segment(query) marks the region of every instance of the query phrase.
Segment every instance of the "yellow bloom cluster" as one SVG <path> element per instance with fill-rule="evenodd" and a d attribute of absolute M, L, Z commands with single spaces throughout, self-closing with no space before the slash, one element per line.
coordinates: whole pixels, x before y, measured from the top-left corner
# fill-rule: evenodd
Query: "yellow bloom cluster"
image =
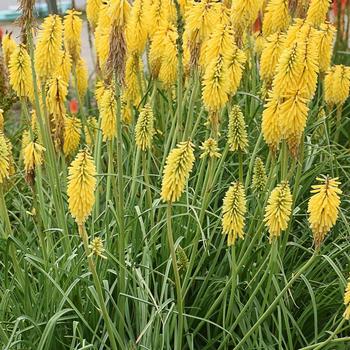
<path fill-rule="evenodd" d="M 239 106 L 236 105 L 232 107 L 229 117 L 228 134 L 228 144 L 231 151 L 237 151 L 246 152 L 248 147 L 248 137 L 245 123 L 243 114 Z"/>
<path fill-rule="evenodd" d="M 210 158 L 219 158 L 222 156 L 221 155 L 219 151 L 218 144 L 216 140 L 212 138 L 209 138 L 203 142 L 201 147 L 200 148 L 202 151 L 202 155 L 201 153 L 200 158 L 203 158 L 208 156 Z"/>
<path fill-rule="evenodd" d="M 101 127 L 104 141 L 110 140 L 116 136 L 116 107 L 115 92 L 112 87 L 109 87 L 104 90 L 102 97 L 101 96 L 100 109 Z"/>
<path fill-rule="evenodd" d="M 262 192 L 266 189 L 267 179 L 266 172 L 264 164 L 261 158 L 257 157 L 254 164 L 253 174 L 252 183 L 253 190 L 256 192 Z"/>
<path fill-rule="evenodd" d="M 270 0 L 267 5 L 265 9 L 263 25 L 262 30 L 263 34 L 266 38 L 275 33 L 285 31 L 288 27 L 291 20 L 289 12 L 289 0 Z"/>
<path fill-rule="evenodd" d="M 0 186 L 9 176 L 9 166 L 10 168 L 9 160 L 10 154 L 6 140 L 2 132 L 0 132 Z"/>
<path fill-rule="evenodd" d="M 175 149 L 170 152 L 167 158 L 166 163 L 164 170 L 162 185 L 161 194 L 163 201 L 174 202 L 178 200 L 183 192 L 193 166 L 194 161 L 195 159 L 193 150 L 195 146 L 189 141 L 184 142 L 180 142 Z"/>
<path fill-rule="evenodd" d="M 294 24 L 289 27 L 286 33 L 275 33 L 267 38 L 265 47 L 262 53 L 261 60 L 261 75 L 269 85 L 272 80 L 272 88 L 263 113 L 262 128 L 265 140 L 273 150 L 277 149 L 280 142 L 283 139 L 287 140 L 291 153 L 296 156 L 301 137 L 305 128 L 309 109 L 308 107 L 309 101 L 313 98 L 317 84 L 317 75 L 319 71 L 320 61 L 319 54 L 325 49 L 321 47 L 322 32 L 316 29 L 308 22 L 296 19 Z M 325 41 L 322 46 L 327 46 Z M 327 61 L 322 64 L 326 65 Z"/>
<path fill-rule="evenodd" d="M 234 182 L 229 188 L 225 195 L 223 202 L 223 215 L 222 220 L 223 234 L 228 234 L 228 246 L 234 245 L 237 239 L 238 238 L 244 239 L 244 234 L 245 214 L 247 210 L 246 206 L 246 202 L 244 186 L 239 182 Z"/>
<path fill-rule="evenodd" d="M 13 39 L 11 33 L 7 33 L 3 36 L 2 41 L 2 49 L 4 57 L 4 61 L 7 66 L 8 66 L 12 53 L 15 51 L 17 46 L 15 41 Z"/>
<path fill-rule="evenodd" d="M 95 255 L 93 256 L 104 258 L 102 259 L 107 259 L 107 257 L 103 255 L 103 254 L 105 250 L 104 248 L 102 239 L 100 237 L 96 237 L 89 243 L 89 247 L 91 251 L 89 257 Z"/>
<path fill-rule="evenodd" d="M 270 243 L 274 238 L 278 238 L 281 234 L 281 232 L 287 229 L 291 214 L 292 202 L 292 196 L 288 182 L 281 182 L 271 193 L 265 211 L 265 223 L 269 230 L 270 236 Z"/>
<path fill-rule="evenodd" d="M 226 23 L 219 23 L 215 28 L 206 43 L 202 55 L 202 61 L 206 68 L 203 77 L 203 88 L 202 95 L 203 101 L 208 110 L 215 112 L 224 107 L 230 96 L 235 94 L 240 83 L 246 59 L 244 52 L 237 47 L 234 42 L 233 27 Z"/>
<path fill-rule="evenodd" d="M 45 150 L 43 146 L 36 142 L 32 141 L 30 141 L 24 149 L 23 154 L 23 159 L 25 168 L 26 176 L 27 178 L 33 176 L 34 171 L 36 167 L 42 165 L 43 161 L 43 154 Z"/>
<path fill-rule="evenodd" d="M 63 24 L 64 26 L 64 40 L 65 46 L 72 58 L 75 63 L 80 56 L 81 43 L 82 19 L 78 16 L 82 13 L 77 11 L 73 10 L 68 10 L 64 18 Z"/>
<path fill-rule="evenodd" d="M 313 194 L 309 201 L 308 205 L 309 221 L 314 237 L 315 246 L 319 247 L 327 234 L 335 224 L 338 217 L 340 202 L 340 195 L 342 192 L 339 188 L 340 183 L 337 178 L 332 178 L 327 177 L 323 178 L 316 178 L 321 183 L 317 185 L 313 185 L 311 192 Z"/>
<path fill-rule="evenodd" d="M 33 99 L 33 82 L 29 55 L 24 45 L 19 45 L 14 51 L 12 55 L 9 63 L 10 83 L 12 87 L 19 97 L 28 97 Z"/>
<path fill-rule="evenodd" d="M 325 100 L 328 105 L 342 105 L 348 97 L 350 92 L 350 68 L 343 65 L 335 65 L 329 69 L 327 72 L 325 79 Z"/>
<path fill-rule="evenodd" d="M 310 23 L 315 26 L 319 26 L 320 25 L 326 20 L 326 16 L 331 2 L 330 0 L 311 0 L 307 15 L 306 21 Z"/>
<path fill-rule="evenodd" d="M 69 168 L 68 183 L 67 190 L 69 209 L 72 216 L 79 225 L 83 225 L 90 214 L 95 201 L 95 196 L 94 192 L 96 184 L 96 170 L 94 162 L 87 150 L 82 150 L 77 155 L 75 159 L 71 164 Z"/>
<path fill-rule="evenodd" d="M 35 65 L 36 71 L 40 79 L 44 81 L 51 77 L 51 76 L 57 69 L 58 65 L 61 61 L 62 52 L 63 26 L 61 18 L 57 15 L 50 15 L 44 19 L 41 29 L 39 30 L 37 42 L 35 52 Z"/>
<path fill-rule="evenodd" d="M 81 127 L 81 123 L 79 119 L 75 116 L 71 117 L 66 116 L 64 120 L 64 140 L 63 149 L 65 156 L 69 155 L 74 154 L 78 147 L 80 142 Z"/>
<path fill-rule="evenodd" d="M 76 69 L 77 89 L 81 99 L 83 99 L 87 91 L 88 87 L 88 72 L 87 65 L 84 59 L 80 58 L 79 58 L 77 62 Z"/>
<path fill-rule="evenodd" d="M 149 58 L 152 70 L 152 72 L 155 76 L 159 76 L 159 79 L 164 83 L 166 87 L 171 87 L 175 82 L 177 74 L 177 48 L 176 44 L 177 36 L 177 31 L 175 26 L 170 23 L 166 23 L 160 27 L 153 35 L 150 49 Z"/>
<path fill-rule="evenodd" d="M 141 109 L 135 128 L 135 139 L 137 147 L 144 151 L 145 151 L 151 147 L 154 133 L 154 126 L 153 128 L 154 121 L 154 117 L 152 109 L 150 105 L 147 105 Z"/>

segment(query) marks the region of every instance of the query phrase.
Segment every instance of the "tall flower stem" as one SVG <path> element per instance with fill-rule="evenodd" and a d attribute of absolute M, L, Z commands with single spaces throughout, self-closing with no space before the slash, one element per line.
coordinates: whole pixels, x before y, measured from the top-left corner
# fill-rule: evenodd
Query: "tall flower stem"
<path fill-rule="evenodd" d="M 177 263 L 176 253 L 173 236 L 172 227 L 172 207 L 170 203 L 168 203 L 167 208 L 167 233 L 168 243 L 170 251 L 175 280 L 176 291 L 177 295 L 178 327 L 178 333 L 175 339 L 175 350 L 182 350 L 183 326 L 183 299 L 182 294 L 180 277 L 178 268 Z"/>
<path fill-rule="evenodd" d="M 150 213 L 151 227 L 153 227 L 154 222 L 153 217 L 152 202 L 152 198 L 151 187 L 149 176 L 149 171 L 147 165 L 147 163 L 146 152 L 142 152 L 142 160 L 143 174 L 146 188 L 147 204 L 148 208 L 150 209 Z"/>
<path fill-rule="evenodd" d="M 226 321 L 230 320 L 232 316 L 232 312 L 233 306 L 236 300 L 235 299 L 235 294 L 237 283 L 237 267 L 236 254 L 235 250 L 236 250 L 235 244 L 234 243 L 231 247 L 231 292 L 227 314 Z"/>
<path fill-rule="evenodd" d="M 112 321 L 109 316 L 106 306 L 104 298 L 100 280 L 97 273 L 95 264 L 93 258 L 90 254 L 90 252 L 88 240 L 88 236 L 84 225 L 78 225 L 79 233 L 82 239 L 85 253 L 87 257 L 89 269 L 92 275 L 93 279 L 94 285 L 96 289 L 99 304 L 106 327 L 110 342 L 112 350 L 116 350 L 118 349 L 113 330 Z M 121 338 L 118 343 L 122 344 Z"/>
<path fill-rule="evenodd" d="M 338 143 L 340 135 L 341 127 L 341 123 L 342 109 L 342 105 L 338 105 L 336 108 L 336 128 L 335 139 L 335 143 Z"/>
<path fill-rule="evenodd" d="M 121 296 L 126 290 L 126 281 L 125 277 L 126 272 L 125 259 L 125 236 L 126 238 L 124 223 L 124 190 L 123 167 L 123 150 L 122 127 L 121 102 L 121 94 L 120 87 L 116 80 L 116 95 L 117 109 L 116 113 L 117 119 L 116 123 L 117 131 L 117 170 L 118 188 L 117 190 L 118 198 L 115 198 L 118 206 L 119 228 L 118 253 L 120 266 L 120 274 L 119 272 L 120 279 L 119 283 L 120 287 L 119 291 L 118 306 L 120 311 L 122 322 L 119 323 L 119 333 L 123 340 L 124 338 L 124 333 L 125 301 Z"/>
<path fill-rule="evenodd" d="M 239 149 L 238 153 L 238 157 L 239 171 L 239 181 L 242 185 L 244 183 L 243 180 L 244 182 L 243 167 L 243 154 Z"/>

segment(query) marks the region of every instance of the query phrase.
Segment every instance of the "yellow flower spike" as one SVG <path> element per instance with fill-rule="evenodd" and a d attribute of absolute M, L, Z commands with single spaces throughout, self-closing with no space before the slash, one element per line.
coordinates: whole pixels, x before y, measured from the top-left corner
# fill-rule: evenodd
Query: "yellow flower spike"
<path fill-rule="evenodd" d="M 117 135 L 116 126 L 116 106 L 115 93 L 113 87 L 108 87 L 104 92 L 101 102 L 100 116 L 101 118 L 101 127 L 104 141 L 113 139 Z"/>
<path fill-rule="evenodd" d="M 238 36 L 242 35 L 246 28 L 252 25 L 258 16 L 259 11 L 262 7 L 263 1 L 259 0 L 233 0 L 231 10 L 231 18 L 236 32 Z"/>
<path fill-rule="evenodd" d="M 319 248 L 327 234 L 335 224 L 338 218 L 340 202 L 340 196 L 342 192 L 339 188 L 340 183 L 337 178 L 332 178 L 328 177 L 318 178 L 316 179 L 321 184 L 313 185 L 311 190 L 312 196 L 309 201 L 308 206 L 309 221 L 310 227 L 313 233 L 315 247 Z"/>
<path fill-rule="evenodd" d="M 297 37 L 297 41 L 304 46 L 302 50 L 304 55 L 303 60 L 303 69 L 299 79 L 299 88 L 304 90 L 304 97 L 308 99 L 312 99 L 314 95 L 317 85 L 317 79 L 319 71 L 319 54 L 320 32 L 308 25 L 304 25 L 301 29 Z"/>
<path fill-rule="evenodd" d="M 72 66 L 72 61 L 71 56 L 67 50 L 64 50 L 62 53 L 61 57 L 61 61 L 57 68 L 56 73 L 53 75 L 57 76 L 61 76 L 61 77 L 68 85 Z"/>
<path fill-rule="evenodd" d="M 146 106 L 141 109 L 135 128 L 135 138 L 136 146 L 143 151 L 145 151 L 151 147 L 154 133 L 155 133 L 153 123 L 154 125 L 154 117 L 153 112 L 151 106 L 147 104 Z"/>
<path fill-rule="evenodd" d="M 349 277 L 348 282 L 345 291 L 344 296 L 344 300 L 345 310 L 343 316 L 346 320 L 350 320 L 350 279 Z"/>
<path fill-rule="evenodd" d="M 65 46 L 72 58 L 75 63 L 80 56 L 81 46 L 82 19 L 80 17 L 81 13 L 73 9 L 71 10 L 67 10 L 63 23 L 64 29 L 64 40 Z"/>
<path fill-rule="evenodd" d="M 146 0 L 135 0 L 131 9 L 130 13 L 130 17 L 126 27 L 126 32 L 127 46 L 130 53 L 141 54 L 144 50 L 147 41 L 148 33 L 146 21 L 145 10 Z"/>
<path fill-rule="evenodd" d="M 81 99 L 83 99 L 85 96 L 88 89 L 88 70 L 87 65 L 84 59 L 80 57 L 77 62 L 76 69 L 77 89 Z"/>
<path fill-rule="evenodd" d="M 260 77 L 268 82 L 271 82 L 276 72 L 276 68 L 280 57 L 284 49 L 285 45 L 285 34 L 281 33 L 282 32 L 277 32 L 267 37 L 261 56 L 260 63 Z"/>
<path fill-rule="evenodd" d="M 64 143 L 64 120 L 66 113 L 65 101 L 68 91 L 68 87 L 66 82 L 59 76 L 50 79 L 47 83 L 47 105 L 49 113 L 53 116 L 54 137 L 55 145 L 57 149 L 61 149 Z"/>
<path fill-rule="evenodd" d="M 266 187 L 267 181 L 267 177 L 265 167 L 263 162 L 261 158 L 257 157 L 254 164 L 252 182 L 252 187 L 254 191 L 255 192 L 259 193 L 264 191 Z"/>
<path fill-rule="evenodd" d="M 5 137 L 5 139 L 7 146 L 9 154 L 9 177 L 13 176 L 14 175 L 16 170 L 15 169 L 15 163 L 12 150 L 13 150 L 13 146 L 9 139 Z"/>
<path fill-rule="evenodd" d="M 208 64 L 203 77 L 202 97 L 204 104 L 209 111 L 218 111 L 225 106 L 228 100 L 228 96 L 230 84 L 228 80 L 228 70 L 227 66 L 224 61 L 223 57 L 219 56 L 219 57 Z"/>
<path fill-rule="evenodd" d="M 65 117 L 64 124 L 64 140 L 63 149 L 65 156 L 71 155 L 72 154 L 76 151 L 78 147 L 80 142 L 81 126 L 82 126 L 80 121 L 77 117 L 73 116 L 74 117 Z"/>
<path fill-rule="evenodd" d="M 69 168 L 67 192 L 69 209 L 72 216 L 74 218 L 78 225 L 83 225 L 91 213 L 95 200 L 96 174 L 96 170 L 94 162 L 92 158 L 87 150 L 80 150 L 75 159 L 71 164 Z"/>
<path fill-rule="evenodd" d="M 275 94 L 279 97 L 283 97 L 286 92 L 291 88 L 295 88 L 299 83 L 302 72 L 304 67 L 305 45 L 299 42 L 295 42 L 292 46 L 285 49 L 282 53 L 279 60 L 278 64 L 276 68 L 276 74 L 273 81 L 273 90 Z"/>
<path fill-rule="evenodd" d="M 97 25 L 98 21 L 99 12 L 101 8 L 102 4 L 102 0 L 87 0 L 86 3 L 86 12 L 87 18 L 93 30 L 94 30 Z"/>
<path fill-rule="evenodd" d="M 240 182 L 232 183 L 225 195 L 223 202 L 223 207 L 222 211 L 223 213 L 222 222 L 223 234 L 228 234 L 228 240 L 227 242 L 228 246 L 234 245 L 238 237 L 239 238 L 244 239 L 244 235 L 245 215 L 247 210 L 246 205 L 246 200 L 244 186 Z"/>
<path fill-rule="evenodd" d="M 229 81 L 228 92 L 231 96 L 235 95 L 237 91 L 241 81 L 245 63 L 246 63 L 247 59 L 246 54 L 235 45 L 232 50 L 229 54 L 227 58 L 227 67 L 228 77 Z"/>
<path fill-rule="evenodd" d="M 47 103 L 49 112 L 54 115 L 58 115 L 63 118 L 66 112 L 65 103 L 68 91 L 68 87 L 66 82 L 59 76 L 58 77 L 54 77 L 49 80 L 47 84 L 48 89 L 47 90 Z"/>
<path fill-rule="evenodd" d="M 124 29 L 130 17 L 130 14 L 131 6 L 127 0 L 109 0 L 110 5 L 108 11 L 108 15 L 111 16 L 112 24 L 118 27 L 122 27 Z"/>
<path fill-rule="evenodd" d="M 145 16 L 147 19 L 147 26 L 149 35 L 153 40 L 153 36 L 159 29 L 159 28 L 169 23 L 173 23 L 176 17 L 176 11 L 174 3 L 170 0 L 154 0 L 152 1 L 147 1 L 145 8 Z"/>
<path fill-rule="evenodd" d="M 26 180 L 29 184 L 33 184 L 35 168 L 43 164 L 43 154 L 45 150 L 45 148 L 38 143 L 34 142 L 35 141 L 30 141 L 26 146 L 24 149 L 23 153 L 23 157 L 25 170 L 25 176 Z"/>
<path fill-rule="evenodd" d="M 91 251 L 91 252 L 88 257 L 94 256 L 99 257 L 105 259 L 107 259 L 107 257 L 103 255 L 103 254 L 105 250 L 104 248 L 102 239 L 100 237 L 96 237 L 89 243 L 89 247 Z"/>
<path fill-rule="evenodd" d="M 290 25 L 287 31 L 286 36 L 286 40 L 285 45 L 288 49 L 289 48 L 292 46 L 296 39 L 302 28 L 305 24 L 305 20 L 300 18 L 295 18 L 292 25 Z"/>
<path fill-rule="evenodd" d="M 97 25 L 95 31 L 95 41 L 96 51 L 98 58 L 99 65 L 102 70 L 104 70 L 108 57 L 110 49 L 109 45 L 110 43 L 110 30 L 112 23 L 111 17 L 108 15 L 109 9 L 109 2 L 103 2 L 102 0 L 102 4 L 98 16 L 98 20 Z"/>
<path fill-rule="evenodd" d="M 320 71 L 322 72 L 326 72 L 330 67 L 332 52 L 332 48 L 336 31 L 335 27 L 329 23 L 323 23 L 320 27 L 320 32 L 319 55 L 319 61 Z"/>
<path fill-rule="evenodd" d="M 0 132 L 0 186 L 4 181 L 4 180 L 8 178 L 9 176 L 10 164 L 9 160 L 10 154 L 6 140 L 2 132 Z"/>
<path fill-rule="evenodd" d="M 285 31 L 288 27 L 291 19 L 289 12 L 289 0 L 270 0 L 265 10 L 262 28 L 263 34 L 266 38 L 267 37 L 277 32 L 281 32 Z"/>
<path fill-rule="evenodd" d="M 288 93 L 285 97 L 284 101 L 280 104 L 280 108 L 279 112 L 281 117 L 279 122 L 279 126 L 282 130 L 283 134 L 283 138 L 287 139 L 291 152 L 295 157 L 299 145 L 301 136 L 305 128 L 309 109 L 308 106 L 308 100 L 303 97 L 304 95 L 303 91 L 297 90 L 298 91 Z"/>
<path fill-rule="evenodd" d="M 221 156 L 220 151 L 218 147 L 218 143 L 215 139 L 211 138 L 208 138 L 208 139 L 204 141 L 200 147 L 201 151 L 202 149 L 202 155 L 201 153 L 200 158 L 206 158 L 204 157 L 215 158 L 220 158 Z"/>
<path fill-rule="evenodd" d="M 175 81 L 177 76 L 177 48 L 176 44 L 177 36 L 177 31 L 175 26 L 170 23 L 166 23 L 160 27 L 153 35 L 149 54 L 149 58 L 152 74 L 159 77 L 166 86 L 166 87 L 170 87 Z"/>
<path fill-rule="evenodd" d="M 228 136 L 227 135 L 229 148 L 232 152 L 237 151 L 246 152 L 248 147 L 248 137 L 246 129 L 246 125 L 244 119 L 243 113 L 238 105 L 233 106 L 229 115 Z"/>
<path fill-rule="evenodd" d="M 350 68 L 343 65 L 334 65 L 327 71 L 325 79 L 325 101 L 329 106 L 336 105 L 341 105 L 345 102 L 349 95 L 350 89 Z"/>
<path fill-rule="evenodd" d="M 12 33 L 7 33 L 3 36 L 2 41 L 2 48 L 4 59 L 5 65 L 8 66 L 9 64 L 12 53 L 16 50 L 17 46 L 16 42 L 12 39 Z"/>
<path fill-rule="evenodd" d="M 271 193 L 265 211 L 265 216 L 264 220 L 270 234 L 270 243 L 274 238 L 278 238 L 281 234 L 281 232 L 287 229 L 291 214 L 292 204 L 292 196 L 290 188 L 288 182 L 281 182 Z"/>
<path fill-rule="evenodd" d="M 24 45 L 19 45 L 15 50 L 12 55 L 9 64 L 10 84 L 16 93 L 18 97 L 28 97 L 33 100 L 33 84 L 31 68 L 30 58 L 28 53 Z"/>
<path fill-rule="evenodd" d="M 58 66 L 61 61 L 61 57 L 63 53 L 61 49 L 62 45 L 63 26 L 61 18 L 57 15 L 50 15 L 44 19 L 44 21 L 38 34 L 37 43 L 35 51 L 35 67 L 39 78 L 43 81 L 47 80 L 57 69 Z"/>
<path fill-rule="evenodd" d="M 269 99 L 264 108 L 262 116 L 262 131 L 265 142 L 267 143 L 270 149 L 274 152 L 278 149 L 279 144 L 282 138 L 282 131 L 280 125 L 281 114 L 280 111 L 280 103 L 278 99 L 274 96 L 269 98 Z"/>
<path fill-rule="evenodd" d="M 326 19 L 327 13 L 329 9 L 331 2 L 330 0 L 311 0 L 307 14 L 306 21 L 310 23 L 310 24 L 314 26 L 318 26 L 323 23 Z"/>
<path fill-rule="evenodd" d="M 125 89 L 124 96 L 128 101 L 132 101 L 135 106 L 139 105 L 141 98 L 140 83 L 141 85 L 141 78 L 143 71 L 143 65 L 142 60 L 137 54 L 133 54 L 128 56 L 126 63 L 125 80 Z"/>
<path fill-rule="evenodd" d="M 163 176 L 161 194 L 163 200 L 171 203 L 177 201 L 181 196 L 185 188 L 185 186 L 191 172 L 195 158 L 194 155 L 194 146 L 190 140 L 185 142 L 180 142 L 177 147 L 171 150 L 167 158 Z"/>
<path fill-rule="evenodd" d="M 216 60 L 221 55 L 226 61 L 231 53 L 237 48 L 234 42 L 233 30 L 231 26 L 226 24 L 218 24 L 215 28 L 207 41 L 206 49 L 205 58 L 206 63 Z"/>
<path fill-rule="evenodd" d="M 194 40 L 198 40 L 199 42 L 203 42 L 209 35 L 218 22 L 219 6 L 217 2 L 210 0 L 199 1 L 201 2 L 192 1 L 190 6 L 186 14 L 186 27 L 190 33 L 190 35 Z"/>

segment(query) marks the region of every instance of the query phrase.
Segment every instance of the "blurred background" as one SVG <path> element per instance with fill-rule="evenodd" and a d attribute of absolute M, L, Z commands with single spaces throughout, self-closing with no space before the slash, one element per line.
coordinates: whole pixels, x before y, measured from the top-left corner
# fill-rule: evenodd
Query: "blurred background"
<path fill-rule="evenodd" d="M 74 8 L 83 12 L 84 16 L 84 22 L 82 34 L 82 54 L 88 65 L 90 72 L 93 67 L 93 61 L 92 57 L 93 53 L 90 43 L 87 23 L 84 12 L 86 0 L 36 0 L 36 12 L 38 17 L 44 17 L 51 13 L 58 13 L 62 14 L 66 12 L 67 9 Z M 0 0 L 0 33 L 11 32 L 14 39 L 18 42 L 20 41 L 20 30 L 16 23 L 16 19 L 19 17 L 18 4 L 17 0 Z"/>

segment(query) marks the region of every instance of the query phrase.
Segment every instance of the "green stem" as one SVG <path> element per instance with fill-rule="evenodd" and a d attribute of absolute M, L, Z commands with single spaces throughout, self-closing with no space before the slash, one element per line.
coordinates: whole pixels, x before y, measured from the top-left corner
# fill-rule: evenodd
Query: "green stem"
<path fill-rule="evenodd" d="M 120 279 L 119 283 L 120 287 L 120 292 L 118 300 L 118 306 L 120 311 L 122 322 L 119 322 L 119 333 L 123 340 L 124 339 L 125 329 L 124 331 L 125 309 L 125 299 L 120 296 L 125 293 L 126 289 L 126 285 L 125 272 L 126 268 L 125 263 L 125 239 L 124 214 L 124 190 L 123 167 L 123 150 L 122 127 L 121 104 L 120 87 L 118 83 L 116 83 L 117 118 L 117 151 L 118 191 L 117 189 L 118 198 L 115 198 L 118 204 L 119 230 L 118 253 L 119 260 L 120 266 Z"/>
<path fill-rule="evenodd" d="M 180 277 L 177 264 L 176 252 L 174 242 L 172 228 L 172 208 L 170 203 L 168 203 L 167 208 L 167 235 L 169 247 L 171 255 L 173 269 L 174 273 L 176 290 L 177 295 L 178 321 L 178 333 L 175 339 L 175 350 L 182 350 L 183 326 L 183 301 L 181 285 Z"/>
<path fill-rule="evenodd" d="M 85 252 L 88 262 L 89 269 L 92 275 L 95 288 L 96 288 L 97 296 L 99 300 L 99 306 L 101 310 L 103 318 L 104 319 L 112 350 L 117 350 L 118 349 L 115 338 L 112 325 L 112 321 L 109 316 L 108 310 L 107 310 L 104 298 L 100 280 L 98 276 L 93 258 L 90 254 L 89 244 L 88 241 L 88 236 L 84 224 L 82 225 L 78 225 L 79 233 L 82 239 Z M 119 341 L 122 344 L 121 338 Z"/>
<path fill-rule="evenodd" d="M 241 151 L 239 149 L 238 154 L 239 171 L 239 181 L 242 185 L 244 183 L 243 166 L 243 155 Z"/>
<path fill-rule="evenodd" d="M 150 210 L 150 214 L 151 226 L 152 228 L 154 224 L 153 216 L 152 203 L 152 197 L 150 181 L 148 173 L 147 164 L 146 151 L 145 151 L 143 152 L 142 153 L 142 160 L 143 174 L 146 188 L 147 202 L 147 206 Z"/>

